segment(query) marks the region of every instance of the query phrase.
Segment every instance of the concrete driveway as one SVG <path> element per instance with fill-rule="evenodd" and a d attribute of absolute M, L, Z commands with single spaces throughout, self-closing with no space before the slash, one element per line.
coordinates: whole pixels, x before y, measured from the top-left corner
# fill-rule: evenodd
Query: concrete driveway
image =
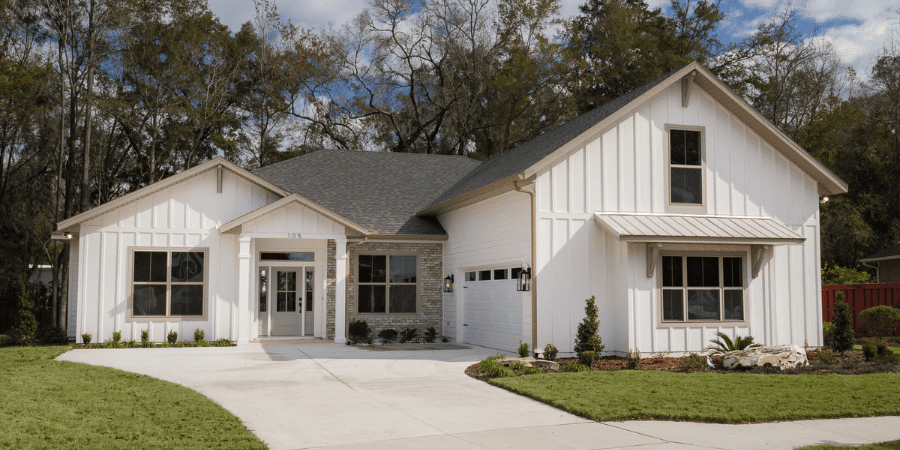
<path fill-rule="evenodd" d="M 498 352 L 490 349 L 452 344 L 362 348 L 312 341 L 279 342 L 227 348 L 132 349 L 72 350 L 57 359 L 116 368 L 178 383 L 203 394 L 234 414 L 272 449 L 344 448 L 391 449 L 558 449 L 620 449 L 638 446 L 649 449 L 709 448 L 726 449 L 785 449 L 816 443 L 859 444 L 900 439 L 900 417 L 828 420 L 746 425 L 724 425 L 666 422 L 593 422 L 473 379 L 462 373 L 468 365 Z"/>

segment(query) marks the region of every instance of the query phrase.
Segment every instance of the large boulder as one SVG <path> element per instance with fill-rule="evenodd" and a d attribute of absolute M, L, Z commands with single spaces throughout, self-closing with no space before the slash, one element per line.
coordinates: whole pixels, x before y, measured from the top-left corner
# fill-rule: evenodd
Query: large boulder
<path fill-rule="evenodd" d="M 781 370 L 805 366 L 809 364 L 805 351 L 800 347 L 796 345 L 781 345 L 779 346 L 766 346 L 750 348 L 743 350 L 733 351 L 724 353 L 723 362 L 723 366 L 727 369 L 747 369 L 757 366 L 763 366 L 768 364 Z"/>

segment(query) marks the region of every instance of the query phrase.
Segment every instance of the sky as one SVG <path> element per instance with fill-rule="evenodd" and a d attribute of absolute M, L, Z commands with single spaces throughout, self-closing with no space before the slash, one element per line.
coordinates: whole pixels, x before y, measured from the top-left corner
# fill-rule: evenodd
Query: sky
<path fill-rule="evenodd" d="M 727 15 L 726 22 L 720 25 L 719 38 L 722 42 L 738 41 L 752 34 L 760 24 L 781 10 L 792 6 L 798 12 L 799 24 L 804 34 L 810 35 L 817 29 L 818 38 L 826 40 L 832 44 L 844 63 L 853 67 L 860 78 L 866 79 L 873 63 L 884 47 L 894 42 L 900 46 L 900 1 L 894 0 L 721 0 L 720 7 Z M 281 15 L 303 28 L 320 30 L 330 25 L 339 26 L 367 8 L 370 0 L 272 0 Z M 209 0 L 210 9 L 218 16 L 221 21 L 235 31 L 244 23 L 253 19 L 254 9 L 252 0 Z M 578 6 L 586 0 L 561 0 L 560 16 L 567 17 L 578 15 Z M 645 0 L 652 8 L 665 8 L 670 4 L 669 0 Z"/>

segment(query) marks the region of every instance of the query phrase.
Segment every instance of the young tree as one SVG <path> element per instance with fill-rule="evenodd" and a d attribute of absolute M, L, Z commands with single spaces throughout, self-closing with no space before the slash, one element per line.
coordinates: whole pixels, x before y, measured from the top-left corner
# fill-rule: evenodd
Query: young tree
<path fill-rule="evenodd" d="M 595 298 L 593 295 L 590 299 L 586 299 L 585 313 L 585 317 L 582 322 L 578 325 L 574 348 L 576 355 L 586 351 L 592 351 L 598 356 L 603 350 L 602 338 L 598 334 L 599 327 L 598 314 L 598 310 L 595 304 Z"/>
<path fill-rule="evenodd" d="M 853 328 L 852 318 L 849 305 L 843 301 L 844 297 L 844 292 L 838 291 L 835 296 L 833 304 L 833 314 L 832 323 L 834 327 L 832 342 L 832 349 L 838 352 L 843 353 L 852 349 L 855 342 L 855 334 Z"/>

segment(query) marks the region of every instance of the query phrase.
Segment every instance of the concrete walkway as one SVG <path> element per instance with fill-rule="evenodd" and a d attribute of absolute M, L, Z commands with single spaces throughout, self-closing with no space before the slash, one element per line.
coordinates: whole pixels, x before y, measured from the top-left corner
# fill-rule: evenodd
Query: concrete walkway
<path fill-rule="evenodd" d="M 178 383 L 203 394 L 234 414 L 272 449 L 545 449 L 788 449 L 808 444 L 827 443 L 854 445 L 900 439 L 900 417 L 825 420 L 745 425 L 726 425 L 647 421 L 596 423 L 467 377 L 463 372 L 468 365 L 498 352 L 480 347 L 456 345 L 377 347 L 371 350 L 314 341 L 281 342 L 226 348 L 134 349 L 72 350 L 56 359 L 116 368 Z"/>

